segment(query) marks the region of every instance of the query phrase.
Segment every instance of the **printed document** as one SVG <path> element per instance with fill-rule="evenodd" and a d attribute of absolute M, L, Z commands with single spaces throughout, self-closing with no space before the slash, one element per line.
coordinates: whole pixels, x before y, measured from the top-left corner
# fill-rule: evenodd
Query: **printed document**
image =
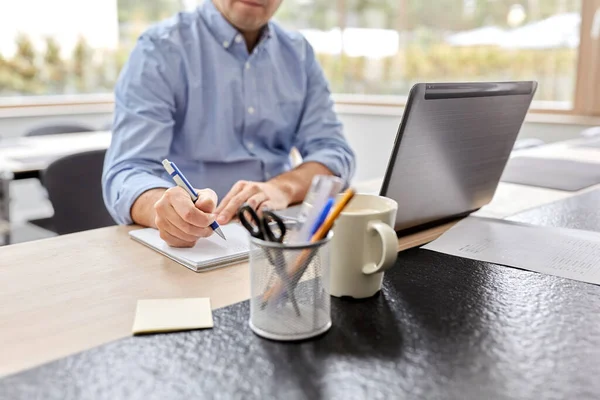
<path fill-rule="evenodd" d="M 573 229 L 536 226 L 503 220 L 473 217 L 468 217 L 455 225 L 436 240 L 422 247 L 424 249 L 470 259 L 504 265 L 600 285 L 600 233 Z"/>

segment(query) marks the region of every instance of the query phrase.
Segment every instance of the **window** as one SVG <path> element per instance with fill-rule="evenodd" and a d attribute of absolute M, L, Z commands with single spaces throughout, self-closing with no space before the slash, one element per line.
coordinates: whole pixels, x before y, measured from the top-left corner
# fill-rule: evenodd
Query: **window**
<path fill-rule="evenodd" d="M 120 70 L 127 59 L 139 34 L 152 23 L 169 17 L 183 7 L 194 7 L 197 3 L 173 0 L 52 0 L 28 0 L 2 5 L 10 11 L 0 13 L 0 96 L 61 95 L 111 93 Z"/>
<path fill-rule="evenodd" d="M 556 108 L 570 108 L 574 102 L 581 16 L 581 0 L 439 0 L 435 1 L 407 0 L 305 0 L 283 1 L 279 17 L 284 24 L 302 31 L 313 45 L 336 93 L 356 93 L 384 95 L 406 95 L 414 83 L 421 81 L 519 80 L 524 79 L 538 79 L 539 85 L 536 97 L 538 101 L 551 102 Z"/>
<path fill-rule="evenodd" d="M 284 0 L 274 19 L 286 27 L 300 31 L 314 47 L 334 93 L 360 95 L 363 101 L 374 102 L 384 96 L 401 101 L 414 83 L 421 81 L 465 81 L 533 79 L 539 82 L 534 107 L 600 115 L 600 96 L 588 87 L 590 82 L 600 82 L 600 11 L 600 0 Z M 53 0 L 29 0 L 7 4 L 9 12 L 0 13 L 0 102 L 29 96 L 72 95 L 110 93 L 120 70 L 140 33 L 153 23 L 169 17 L 179 10 L 195 8 L 203 0 Z"/>

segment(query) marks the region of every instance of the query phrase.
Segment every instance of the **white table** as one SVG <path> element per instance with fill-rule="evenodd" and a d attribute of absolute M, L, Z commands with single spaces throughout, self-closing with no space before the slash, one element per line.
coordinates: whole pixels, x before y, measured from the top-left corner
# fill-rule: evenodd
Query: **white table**
<path fill-rule="evenodd" d="M 0 141 L 0 170 L 9 171 L 16 175 L 27 172 L 43 170 L 53 161 L 61 157 L 79 152 L 103 149 L 109 148 L 111 138 L 111 131 L 98 131 L 94 132 L 75 133 L 15 138 Z"/>
<path fill-rule="evenodd" d="M 0 140 L 0 220 L 10 224 L 9 192 L 8 187 L 12 180 L 23 179 L 36 176 L 43 170 L 49 166 L 51 162 L 62 157 L 80 152 L 107 149 L 111 140 L 111 131 L 106 131 L 75 133 L 15 138 Z M 10 229 L 0 230 L 6 244 L 10 242 Z"/>

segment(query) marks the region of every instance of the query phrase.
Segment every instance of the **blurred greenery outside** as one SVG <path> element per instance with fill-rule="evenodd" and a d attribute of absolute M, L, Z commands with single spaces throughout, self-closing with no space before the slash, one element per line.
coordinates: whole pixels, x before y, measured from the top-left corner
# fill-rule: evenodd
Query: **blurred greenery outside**
<path fill-rule="evenodd" d="M 420 81 L 463 81 L 535 79 L 540 83 L 536 100 L 569 102 L 573 100 L 578 51 L 572 48 L 558 48 L 543 50 L 502 48 L 490 46 L 457 47 L 444 43 L 444 35 L 489 25 L 507 28 L 506 16 L 514 2 L 505 0 L 439 0 L 435 1 L 407 0 L 285 0 L 275 17 L 281 24 L 292 29 L 315 29 L 328 30 L 334 27 L 351 27 L 393 29 L 400 32 L 400 50 L 396 55 L 382 58 L 352 57 L 346 55 L 316 54 L 330 83 L 331 91 L 337 93 L 392 95 L 406 95 L 413 83 Z M 115 81 L 138 37 L 151 23 L 170 17 L 184 6 L 178 0 L 118 0 L 120 45 L 117 51 L 91 49 L 81 37 L 69 60 L 61 58 L 59 44 L 52 38 L 47 38 L 43 51 L 36 51 L 30 39 L 23 33 L 16 38 L 17 50 L 12 57 L 0 57 L 0 96 L 47 95 L 112 92 Z M 528 0 L 522 2 L 527 6 L 525 23 L 542 19 L 559 12 L 579 12 L 581 0 Z"/>

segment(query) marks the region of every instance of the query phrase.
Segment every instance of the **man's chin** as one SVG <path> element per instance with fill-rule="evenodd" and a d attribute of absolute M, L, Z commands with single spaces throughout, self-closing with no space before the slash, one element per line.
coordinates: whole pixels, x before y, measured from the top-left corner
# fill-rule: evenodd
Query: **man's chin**
<path fill-rule="evenodd" d="M 263 21 L 253 20 L 250 18 L 241 18 L 241 19 L 237 21 L 233 21 L 235 26 L 241 31 L 244 32 L 251 32 L 260 30 L 264 25 L 265 24 L 261 22 Z"/>
<path fill-rule="evenodd" d="M 245 31 L 249 31 L 258 30 L 267 23 L 264 22 L 263 9 L 258 9 L 246 7 L 242 5 L 232 16 L 232 21 L 238 29 Z"/>

